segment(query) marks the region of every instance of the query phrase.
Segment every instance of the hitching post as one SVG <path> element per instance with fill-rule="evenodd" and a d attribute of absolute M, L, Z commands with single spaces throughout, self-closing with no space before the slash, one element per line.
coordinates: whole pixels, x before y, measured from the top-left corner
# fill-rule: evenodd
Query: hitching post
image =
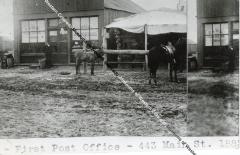
<path fill-rule="evenodd" d="M 149 50 L 147 49 L 148 39 L 148 27 L 146 23 L 144 26 L 145 40 L 145 51 Z M 148 71 L 148 56 L 146 53 L 145 58 L 145 71 Z"/>
<path fill-rule="evenodd" d="M 102 33 L 103 39 L 103 45 L 102 43 L 103 52 L 106 48 L 107 50 L 107 42 L 108 34 L 105 28 L 104 28 L 102 32 L 104 33 Z M 104 54 L 103 58 L 104 56 L 103 64 L 103 71 L 106 71 L 107 69 L 107 64 L 106 66 L 107 60 L 107 53 L 104 53 Z"/>

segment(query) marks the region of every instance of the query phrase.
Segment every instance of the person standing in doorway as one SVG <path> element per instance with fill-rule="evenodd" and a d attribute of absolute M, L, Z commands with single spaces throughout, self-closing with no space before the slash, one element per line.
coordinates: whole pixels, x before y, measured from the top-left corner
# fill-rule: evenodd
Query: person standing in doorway
<path fill-rule="evenodd" d="M 53 66 L 52 61 L 52 54 L 51 47 L 48 42 L 45 44 L 45 51 L 44 49 L 46 61 L 46 67 L 49 68 Z"/>

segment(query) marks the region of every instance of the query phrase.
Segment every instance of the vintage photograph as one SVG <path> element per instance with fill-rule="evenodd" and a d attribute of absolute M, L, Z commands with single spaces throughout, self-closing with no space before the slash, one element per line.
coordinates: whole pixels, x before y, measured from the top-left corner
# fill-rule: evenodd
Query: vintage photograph
<path fill-rule="evenodd" d="M 144 105 L 145 102 L 168 123 L 169 127 L 179 136 L 185 136 L 189 135 L 187 128 L 188 119 L 195 119 L 189 124 L 194 135 L 202 134 L 199 130 L 211 131 L 205 128 L 196 128 L 202 115 L 209 117 L 217 113 L 223 114 L 223 110 L 228 114 L 224 121 L 231 123 L 237 123 L 237 97 L 236 78 L 237 74 L 235 66 L 233 72 L 217 76 L 213 73 L 207 72 L 209 77 L 205 77 L 206 70 L 195 70 L 189 74 L 190 78 L 190 93 L 194 98 L 188 106 L 187 83 L 187 47 L 187 0 L 181 0 L 0 0 L 0 121 L 0 139 L 88 137 L 107 136 L 173 136 Z M 221 90 L 226 88 L 226 97 L 211 97 L 213 105 L 209 106 L 202 97 L 209 98 L 204 93 L 200 94 L 194 93 L 194 89 L 203 89 L 202 82 L 206 82 L 207 87 L 214 86 L 213 81 L 221 84 Z M 226 25 L 216 25 L 223 28 L 223 35 L 219 33 L 220 39 L 219 44 L 223 42 L 229 46 L 228 41 L 238 38 L 238 33 L 233 34 L 238 26 L 236 21 L 232 21 L 237 15 L 232 16 L 229 21 L 221 21 Z M 206 112 L 196 109 L 198 106 L 212 108 L 217 108 Z M 197 69 L 201 68 L 199 60 L 206 61 L 202 55 L 195 59 L 198 65 Z M 237 129 L 232 128 L 225 132 L 235 134 Z M 234 80 L 221 83 L 223 78 L 229 78 Z M 192 42 L 200 47 L 206 47 L 200 42 Z M 197 50 L 195 54 L 204 53 Z M 236 45 L 231 43 L 235 51 Z M 209 53 L 209 57 L 217 55 Z M 226 99 L 232 103 L 225 103 Z M 213 120 L 216 122 L 224 120 Z"/>
<path fill-rule="evenodd" d="M 239 0 L 189 0 L 188 3 L 188 81 L 188 121 L 187 125 L 188 129 L 188 136 L 199 136 L 203 137 L 208 136 L 239 136 Z"/>

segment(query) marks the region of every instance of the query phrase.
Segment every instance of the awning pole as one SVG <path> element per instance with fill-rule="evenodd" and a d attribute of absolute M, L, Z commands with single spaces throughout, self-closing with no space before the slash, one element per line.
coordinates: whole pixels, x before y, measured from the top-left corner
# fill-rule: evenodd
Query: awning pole
<path fill-rule="evenodd" d="M 144 26 L 145 40 L 145 51 L 149 50 L 147 49 L 148 39 L 148 28 L 147 24 L 145 25 Z M 145 66 L 146 64 L 145 69 L 147 72 L 148 70 L 148 55 L 145 55 Z"/>

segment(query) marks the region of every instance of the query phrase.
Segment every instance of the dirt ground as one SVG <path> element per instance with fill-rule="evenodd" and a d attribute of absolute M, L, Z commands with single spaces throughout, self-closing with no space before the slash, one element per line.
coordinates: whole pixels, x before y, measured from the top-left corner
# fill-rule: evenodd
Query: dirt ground
<path fill-rule="evenodd" d="M 164 127 L 159 124 L 156 118 L 146 110 L 144 106 L 137 102 L 137 101 L 117 79 L 115 79 L 110 71 L 104 72 L 100 69 L 95 72 L 95 76 L 90 76 L 89 73 L 76 76 L 74 73 L 74 67 L 68 66 L 63 67 L 56 67 L 46 70 L 30 69 L 27 67 L 18 67 L 7 70 L 0 70 L 0 138 L 34 138 L 38 137 L 43 138 L 65 137 L 112 136 L 172 136 Z M 166 120 L 180 136 L 187 136 L 186 120 L 187 100 L 187 92 L 186 78 L 185 74 L 179 74 L 180 78 L 183 82 L 179 84 L 168 82 L 167 70 L 161 70 L 158 73 L 158 86 L 150 86 L 147 81 L 148 73 L 139 71 L 120 71 L 120 73 L 136 91 L 141 93 L 143 97 L 151 106 L 156 108 L 163 115 Z"/>
<path fill-rule="evenodd" d="M 209 70 L 203 70 L 196 72 L 188 73 L 188 115 L 188 136 L 235 136 L 239 135 L 239 98 L 239 72 L 237 71 L 233 73 L 214 73 Z"/>

